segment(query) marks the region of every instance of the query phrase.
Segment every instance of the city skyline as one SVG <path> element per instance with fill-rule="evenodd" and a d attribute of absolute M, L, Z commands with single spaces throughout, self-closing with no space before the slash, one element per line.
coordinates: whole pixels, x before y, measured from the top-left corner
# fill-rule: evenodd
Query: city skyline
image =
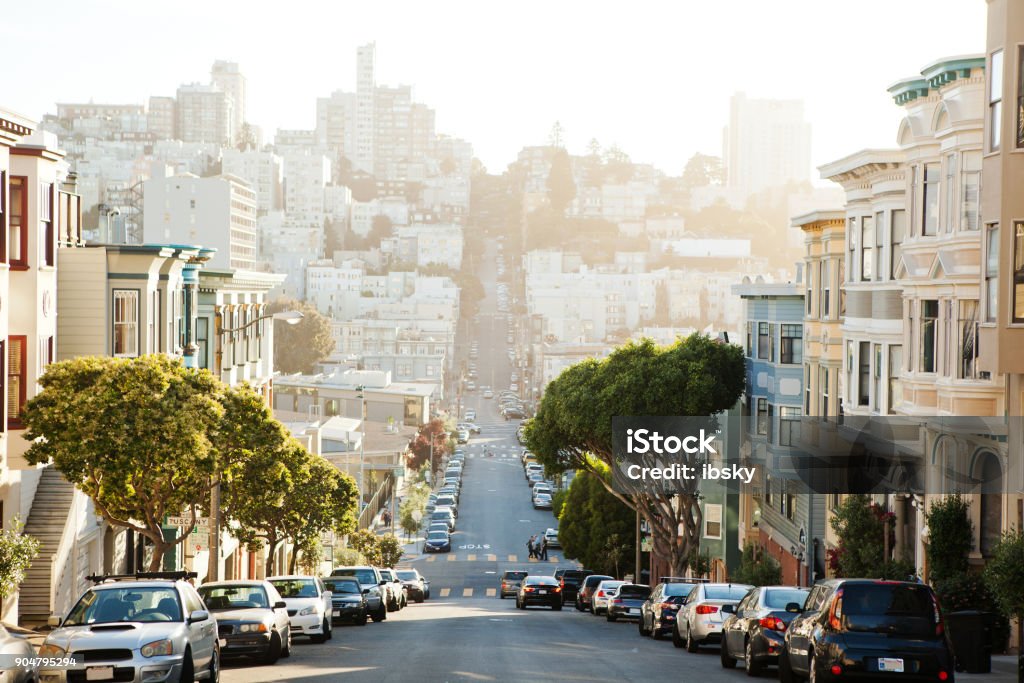
<path fill-rule="evenodd" d="M 857 148 L 895 146 L 894 131 L 901 114 L 884 88 L 893 82 L 919 73 L 923 54 L 935 58 L 982 51 L 984 39 L 984 3 L 933 2 L 886 5 L 876 1 L 848 16 L 799 0 L 787 4 L 797 19 L 784 24 L 771 8 L 746 1 L 694 11 L 641 2 L 629 16 L 613 16 L 611 5 L 588 6 L 585 14 L 570 7 L 544 8 L 529 4 L 501 20 L 502 33 L 483 28 L 494 11 L 461 2 L 449 7 L 450 41 L 442 30 L 421 31 L 439 23 L 436 12 L 404 3 L 396 9 L 321 7 L 301 1 L 290 15 L 269 22 L 258 5 L 245 16 L 217 6 L 201 6 L 208 21 L 196 24 L 188 2 L 181 13 L 164 17 L 158 9 L 115 0 L 101 13 L 60 1 L 44 29 L 28 7 L 14 7 L 0 34 L 14 52 L 53 75 L 46 91 L 32 85 L 32 70 L 17 70 L 7 78 L 9 105 L 35 119 L 56 110 L 52 97 L 64 101 L 145 103 L 149 95 L 173 95 L 179 84 L 208 81 L 210 64 L 217 58 L 238 62 L 248 82 L 248 117 L 270 142 L 276 129 L 313 128 L 316 100 L 336 90 L 355 91 L 355 47 L 369 41 L 377 44 L 377 83 L 391 85 L 412 84 L 416 99 L 437 110 L 437 132 L 468 139 L 490 172 L 502 172 L 522 146 L 545 144 L 553 121 L 561 121 L 569 151 L 582 154 L 592 137 L 607 147 L 615 143 L 637 162 L 650 163 L 669 174 L 678 174 L 692 153 L 721 154 L 722 128 L 728 121 L 729 97 L 740 90 L 752 98 L 804 99 L 812 133 L 812 165 L 819 166 Z M 83 77 L 82 70 L 63 68 L 67 54 L 39 48 L 49 44 L 72 44 L 82 35 L 97 36 L 77 62 L 93 77 Z M 182 34 L 197 47 L 179 55 Z M 739 11 L 747 21 L 723 30 Z M 146 25 L 162 26 L 158 35 L 140 29 Z M 911 21 L 915 29 L 913 42 L 905 39 Z M 949 16 L 957 16 L 956 31 L 950 30 Z M 646 118 L 643 126 L 634 125 L 639 112 Z M 746 68 L 754 54 L 758 71 Z M 622 40 L 620 49 L 608 49 L 615 39 Z M 772 26 L 770 37 L 762 35 L 764 26 Z M 340 25 L 340 41 L 330 31 Z"/>

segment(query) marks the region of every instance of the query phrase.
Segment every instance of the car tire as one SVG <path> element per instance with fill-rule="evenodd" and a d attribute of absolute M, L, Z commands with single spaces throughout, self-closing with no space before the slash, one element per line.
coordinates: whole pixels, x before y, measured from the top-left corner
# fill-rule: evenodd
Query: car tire
<path fill-rule="evenodd" d="M 280 635 L 278 633 L 274 632 L 271 637 L 270 645 L 267 652 L 262 659 L 262 663 L 265 665 L 273 665 L 280 659 L 282 646 Z"/>
<path fill-rule="evenodd" d="M 687 631 L 686 644 L 686 648 L 687 652 L 692 653 L 697 653 L 699 650 L 699 642 L 694 639 L 692 635 L 692 630 L 688 624 Z"/>
<path fill-rule="evenodd" d="M 385 604 L 382 602 L 380 606 L 376 612 L 372 617 L 375 622 L 380 622 L 386 620 L 387 616 L 387 610 Z"/>
<path fill-rule="evenodd" d="M 797 680 L 791 668 L 787 649 L 783 648 L 780 652 L 778 662 L 778 674 L 780 683 L 797 683 Z"/>
<path fill-rule="evenodd" d="M 190 649 L 186 649 L 183 660 L 182 669 L 180 679 L 181 683 L 194 683 L 195 679 L 194 670 L 194 665 Z"/>
<path fill-rule="evenodd" d="M 281 653 L 281 658 L 289 658 L 291 655 L 291 649 L 292 641 L 291 632 L 289 628 L 288 636 L 284 641 Z"/>
<path fill-rule="evenodd" d="M 642 613 L 638 623 L 638 632 L 641 637 L 646 637 L 651 635 L 650 629 L 645 629 L 645 621 Z"/>
<path fill-rule="evenodd" d="M 365 626 L 369 619 L 368 613 L 364 612 L 359 619 L 357 619 L 354 623 L 359 626 Z"/>
<path fill-rule="evenodd" d="M 326 616 L 322 625 L 322 633 L 311 637 L 312 642 L 318 644 L 322 644 L 326 642 L 329 638 L 329 629 L 328 625 L 329 621 Z"/>
<path fill-rule="evenodd" d="M 684 648 L 685 642 L 681 636 L 678 631 L 678 623 L 672 628 L 672 641 L 673 645 L 677 648 Z"/>
<path fill-rule="evenodd" d="M 728 650 L 725 641 L 725 637 L 723 634 L 723 640 L 720 649 L 720 659 L 722 668 L 727 669 L 734 669 L 736 665 L 736 660 L 728 654 Z"/>
<path fill-rule="evenodd" d="M 556 602 L 557 603 L 552 604 L 552 610 L 555 611 L 561 611 L 562 607 L 561 604 Z"/>
<path fill-rule="evenodd" d="M 523 610 L 527 609 L 525 603 L 517 600 L 517 605 L 518 609 Z"/>
<path fill-rule="evenodd" d="M 613 622 L 617 621 L 617 616 L 614 615 L 609 612 L 607 613 L 606 614 L 606 620 L 609 622 Z"/>
<path fill-rule="evenodd" d="M 209 675 L 207 680 L 211 683 L 219 683 L 220 679 L 220 665 L 219 648 L 215 648 L 211 656 L 211 659 L 208 668 Z"/>
<path fill-rule="evenodd" d="M 584 611 L 584 609 L 581 603 L 578 598 L 577 598 L 575 602 L 575 607 L 577 611 Z"/>
<path fill-rule="evenodd" d="M 760 675 L 763 667 L 754 660 L 752 645 L 752 641 L 748 638 L 745 644 L 745 659 L 744 666 L 746 675 L 750 677 L 756 677 Z"/>

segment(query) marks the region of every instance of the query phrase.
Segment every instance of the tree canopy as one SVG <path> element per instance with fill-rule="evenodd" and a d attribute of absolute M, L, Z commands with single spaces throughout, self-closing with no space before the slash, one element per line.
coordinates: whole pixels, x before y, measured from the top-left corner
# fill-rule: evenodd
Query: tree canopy
<path fill-rule="evenodd" d="M 575 199 L 577 193 L 571 161 L 566 150 L 559 148 L 554 153 L 551 160 L 551 166 L 547 182 L 548 197 L 551 208 L 559 215 L 563 215 L 571 202 Z"/>
<path fill-rule="evenodd" d="M 620 563 L 626 558 L 631 557 L 635 549 L 635 512 L 608 491 L 603 482 L 601 474 L 593 472 L 582 472 L 571 481 L 559 517 L 559 541 L 566 557 L 576 559 L 584 566 L 593 570 L 617 576 Z"/>
<path fill-rule="evenodd" d="M 333 350 L 335 344 L 331 330 L 330 320 L 323 315 L 311 304 L 283 297 L 274 300 L 267 307 L 267 314 L 296 310 L 303 313 L 303 318 L 296 324 L 290 324 L 286 321 L 274 321 L 274 368 L 286 374 L 297 373 L 310 373 L 314 371 L 316 364 L 328 356 Z"/>
<path fill-rule="evenodd" d="M 599 473 L 602 467 L 615 468 L 612 440 L 612 417 L 617 416 L 710 416 L 735 406 L 744 386 L 744 359 L 741 347 L 718 342 L 697 333 L 663 348 L 647 338 L 618 348 L 605 359 L 588 359 L 568 368 L 547 386 L 536 416 L 526 424 L 526 444 L 550 473 L 574 469 Z M 701 526 L 699 495 L 695 481 L 679 480 L 656 487 L 650 482 L 620 478 L 616 480 L 624 492 L 616 491 L 602 478 L 603 485 L 631 509 L 638 510 L 651 526 L 654 545 L 669 560 L 673 570 L 682 573 L 688 565 L 691 551 L 698 546 Z"/>

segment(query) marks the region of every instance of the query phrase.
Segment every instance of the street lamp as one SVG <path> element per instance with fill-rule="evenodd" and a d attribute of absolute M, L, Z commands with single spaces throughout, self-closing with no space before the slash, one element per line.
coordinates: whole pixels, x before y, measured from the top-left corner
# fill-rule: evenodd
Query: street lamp
<path fill-rule="evenodd" d="M 365 406 L 364 385 L 359 385 L 356 387 L 357 397 L 360 401 L 360 428 L 361 432 L 360 445 L 359 485 L 360 508 L 359 509 L 361 515 L 363 509 L 363 505 L 365 494 L 365 484 L 364 479 L 365 475 L 364 464 L 364 460 L 365 450 L 364 445 L 366 432 L 365 425 Z"/>

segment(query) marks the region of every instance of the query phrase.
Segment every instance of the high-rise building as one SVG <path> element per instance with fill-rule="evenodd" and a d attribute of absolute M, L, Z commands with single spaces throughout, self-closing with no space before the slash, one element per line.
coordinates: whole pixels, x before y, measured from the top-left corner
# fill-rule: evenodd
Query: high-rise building
<path fill-rule="evenodd" d="M 235 137 L 233 103 L 232 97 L 218 85 L 194 83 L 180 86 L 177 91 L 176 130 L 179 139 L 185 142 L 207 142 L 226 146 L 231 144 Z"/>
<path fill-rule="evenodd" d="M 354 144 L 354 132 L 356 105 L 356 95 L 338 90 L 334 92 L 328 97 L 317 98 L 317 105 L 316 142 L 319 146 L 329 150 L 336 155 L 345 154 Z"/>
<path fill-rule="evenodd" d="M 174 97 L 164 96 L 150 96 L 147 114 L 147 127 L 149 132 L 155 139 L 164 140 L 176 139 L 176 103 Z"/>
<path fill-rule="evenodd" d="M 272 151 L 248 150 L 242 151 L 230 148 L 224 150 L 222 156 L 222 172 L 226 175 L 236 176 L 246 181 L 256 194 L 258 215 L 265 215 L 272 211 L 281 210 L 283 203 L 283 188 L 282 159 Z"/>
<path fill-rule="evenodd" d="M 370 43 L 357 48 L 357 57 L 355 145 L 350 156 L 353 162 L 354 169 L 373 174 L 375 170 L 375 139 L 376 127 L 375 123 L 376 95 L 375 72 L 375 43 Z"/>
<path fill-rule="evenodd" d="M 729 124 L 724 132 L 723 147 L 727 186 L 733 188 L 745 198 L 768 188 L 782 186 L 792 182 L 807 182 L 810 178 L 811 127 L 804 119 L 804 103 L 799 100 L 748 99 L 744 93 L 737 93 L 731 98 Z"/>
<path fill-rule="evenodd" d="M 233 137 L 231 141 L 236 143 L 246 119 L 246 79 L 240 71 L 239 66 L 236 62 L 216 60 L 211 70 L 211 82 L 218 87 L 231 98 L 232 104 L 231 116 Z"/>

